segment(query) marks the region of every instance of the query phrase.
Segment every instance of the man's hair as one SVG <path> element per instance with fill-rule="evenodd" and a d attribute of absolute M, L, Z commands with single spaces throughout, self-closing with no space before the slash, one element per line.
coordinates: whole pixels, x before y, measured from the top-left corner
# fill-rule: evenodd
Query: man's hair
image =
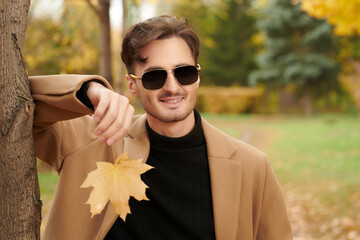
<path fill-rule="evenodd" d="M 128 73 L 133 73 L 134 69 L 134 62 L 142 63 L 146 63 L 147 58 L 140 58 L 140 51 L 145 47 L 155 40 L 159 40 L 174 37 L 180 37 L 186 42 L 190 49 L 196 64 L 199 53 L 199 39 L 195 31 L 190 26 L 185 18 L 180 19 L 174 16 L 163 15 L 161 16 L 151 18 L 139 23 L 129 28 L 123 40 L 122 47 L 121 57 L 126 66 Z"/>

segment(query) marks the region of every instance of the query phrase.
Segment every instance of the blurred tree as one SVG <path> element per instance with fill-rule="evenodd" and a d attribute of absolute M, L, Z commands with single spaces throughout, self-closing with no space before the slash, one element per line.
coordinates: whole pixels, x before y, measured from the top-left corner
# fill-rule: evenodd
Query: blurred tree
<path fill-rule="evenodd" d="M 359 77 L 360 73 L 359 69 L 360 61 L 360 16 L 359 12 L 360 6 L 360 0 L 354 0 L 340 1 L 334 0 L 302 0 L 302 9 L 310 14 L 311 16 L 322 19 L 323 18 L 327 20 L 330 24 L 334 25 L 334 33 L 339 36 L 342 36 L 341 43 L 341 50 L 339 56 L 339 61 L 342 66 L 342 73 L 340 76 L 340 80 L 344 87 L 353 97 L 357 106 L 358 111 L 360 114 L 360 84 Z"/>
<path fill-rule="evenodd" d="M 313 112 L 311 97 L 312 94 L 325 96 L 329 93 L 331 89 L 337 89 L 337 75 L 338 67 L 335 61 L 337 45 L 332 35 L 332 27 L 324 21 L 312 18 L 300 9 L 300 4 L 289 0 L 270 0 L 268 5 L 264 7 L 262 13 L 263 17 L 259 21 L 259 28 L 265 33 L 264 50 L 258 59 L 260 69 L 253 72 L 250 76 L 250 83 L 255 84 L 260 82 L 271 83 L 281 87 L 292 84 L 297 86 L 298 94 L 301 96 L 304 110 L 308 115 Z"/>
<path fill-rule="evenodd" d="M 202 77 L 203 84 L 212 84 L 225 86 L 236 85 L 247 85 L 248 74 L 256 68 L 255 58 L 256 46 L 251 39 L 257 31 L 255 26 L 256 20 L 255 16 L 251 13 L 251 0 L 246 0 L 202 1 L 200 0 L 187 2 L 182 0 L 175 3 L 173 11 L 176 15 L 186 17 L 195 28 L 202 42 L 201 49 L 200 63 L 203 64 Z"/>
<path fill-rule="evenodd" d="M 0 4 L 0 54 L 1 58 L 0 71 L 0 97 L 1 101 L 0 108 L 0 212 L 0 239 L 40 239 L 41 209 L 40 193 L 36 168 L 36 160 L 34 152 L 32 134 L 32 128 L 34 108 L 34 103 L 30 92 L 29 83 L 21 53 L 24 40 L 28 13 L 30 4 L 30 0 L 2 0 Z"/>
<path fill-rule="evenodd" d="M 72 73 L 93 74 L 98 72 L 98 63 L 99 59 L 98 54 L 99 37 L 97 21 L 94 21 L 95 15 L 87 7 L 85 2 L 71 1 L 66 1 L 63 5 L 62 13 L 59 19 L 55 19 L 50 16 L 46 16 L 38 17 L 34 16 L 30 17 L 25 40 L 23 53 L 29 74 L 34 75 L 64 73 Z"/>
<path fill-rule="evenodd" d="M 122 18 L 122 26 L 120 38 L 122 43 L 122 41 L 126 33 L 128 21 L 127 19 L 128 17 L 128 9 L 127 7 L 126 0 L 122 0 L 122 7 L 123 11 Z M 118 82 L 119 92 L 123 93 L 123 87 L 125 80 L 125 66 L 121 60 L 119 63 L 119 72 L 117 82 Z M 118 51 L 120 52 L 122 50 Z M 117 53 L 120 54 L 122 54 L 121 53 Z M 120 47 L 118 48 L 121 49 Z"/>
<path fill-rule="evenodd" d="M 111 66 L 119 70 L 118 79 L 113 87 L 121 92 L 125 73 L 123 68 L 123 64 L 120 59 L 119 46 L 114 47 L 112 43 L 104 44 L 109 38 L 109 34 L 107 30 L 110 25 L 105 28 L 101 27 L 101 21 L 97 21 L 97 12 L 91 10 L 90 6 L 95 10 L 99 9 L 101 5 L 96 5 L 95 1 L 88 2 L 88 0 L 75 1 L 69 0 L 65 0 L 59 18 L 47 15 L 36 16 L 30 12 L 26 41 L 24 47 L 24 55 L 29 71 L 31 75 L 64 73 L 77 73 L 92 74 L 100 72 L 100 75 L 106 76 L 99 69 L 100 65 L 109 70 Z M 142 2 L 137 0 L 123 0 L 123 7 L 122 29 L 118 37 L 122 39 L 124 33 L 132 23 L 139 20 L 140 16 L 140 7 Z M 110 59 L 106 57 L 101 58 L 99 52 L 101 45 L 107 49 L 101 52 L 106 52 L 110 49 L 112 56 Z M 33 5 L 32 10 L 36 8 L 36 1 L 33 1 Z M 105 6 L 102 11 L 108 8 Z M 119 83 L 119 88 L 116 87 Z"/>
<path fill-rule="evenodd" d="M 110 10 L 111 0 L 86 0 L 86 1 L 93 11 L 98 17 L 100 24 L 101 37 L 100 46 L 100 75 L 104 76 L 113 86 L 116 89 L 120 92 L 124 91 L 123 90 L 123 85 L 125 72 L 125 68 L 124 64 L 120 60 L 120 65 L 117 66 L 119 75 L 118 73 L 116 87 L 113 81 L 112 66 L 113 66 L 112 55 L 111 33 Z M 143 1 L 137 0 L 122 0 L 122 29 L 120 38 L 122 39 L 124 36 L 128 26 L 132 23 L 132 18 L 139 15 L 137 13 Z M 117 52 L 117 57 L 119 54 Z M 135 20 L 139 20 L 138 18 Z"/>
<path fill-rule="evenodd" d="M 111 33 L 110 28 L 111 30 L 110 21 L 110 0 L 96 0 L 97 4 L 90 0 L 85 0 L 91 8 L 98 17 L 100 24 L 101 37 L 100 46 L 100 74 L 108 80 L 111 85 L 113 85 L 112 68 L 112 64 L 111 57 L 112 59 L 111 48 Z"/>
<path fill-rule="evenodd" d="M 223 0 L 216 13 L 214 31 L 212 31 L 208 37 L 212 39 L 213 45 L 206 49 L 208 60 L 208 65 L 206 66 L 202 75 L 211 79 L 212 84 L 224 86 L 238 85 L 247 86 L 248 84 L 248 76 L 250 72 L 256 69 L 255 55 L 256 53 L 256 46 L 252 40 L 253 36 L 257 33 L 255 16 L 251 13 L 251 0 Z"/>
<path fill-rule="evenodd" d="M 342 67 L 342 71 L 343 73 L 347 73 L 351 71 L 352 69 L 352 64 L 353 64 L 355 60 L 356 62 L 360 61 L 360 36 L 354 35 L 356 36 L 346 36 L 340 37 L 340 50 L 338 56 L 338 61 L 341 63 Z"/>
<path fill-rule="evenodd" d="M 129 26 L 133 24 L 134 21 L 138 22 L 140 15 L 140 8 L 141 4 L 142 4 L 140 0 L 122 0 L 122 21 L 121 23 L 122 27 L 120 33 L 120 42 L 121 44 L 123 39 Z M 125 78 L 125 72 L 126 74 L 125 66 L 121 59 L 117 65 L 118 67 L 118 74 L 117 78 L 118 88 L 118 92 L 123 93 L 124 93 L 124 84 L 126 79 Z M 114 48 L 119 50 L 115 53 L 119 56 L 120 59 L 121 45 L 117 47 Z"/>

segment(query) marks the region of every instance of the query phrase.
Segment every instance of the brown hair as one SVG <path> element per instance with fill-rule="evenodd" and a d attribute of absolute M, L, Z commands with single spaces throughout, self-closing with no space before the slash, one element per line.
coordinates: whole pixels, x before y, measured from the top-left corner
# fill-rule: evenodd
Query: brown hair
<path fill-rule="evenodd" d="M 121 57 L 126 66 L 128 73 L 133 73 L 134 69 L 133 68 L 135 62 L 144 63 L 148 60 L 139 56 L 141 49 L 142 49 L 155 40 L 166 39 L 174 36 L 183 38 L 182 39 L 186 42 L 190 49 L 196 63 L 199 55 L 199 39 L 195 31 L 189 26 L 188 21 L 184 18 L 180 19 L 174 16 L 162 15 L 164 16 L 153 17 L 137 24 L 129 28 L 123 40 L 122 47 Z"/>

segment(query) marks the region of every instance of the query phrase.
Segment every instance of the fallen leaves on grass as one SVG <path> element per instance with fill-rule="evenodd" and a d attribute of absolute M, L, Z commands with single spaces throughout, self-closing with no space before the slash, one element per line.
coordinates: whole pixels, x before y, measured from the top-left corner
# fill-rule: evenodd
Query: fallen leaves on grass
<path fill-rule="evenodd" d="M 88 200 L 86 203 L 90 205 L 91 218 L 98 214 L 100 214 L 110 199 L 110 201 L 115 211 L 124 221 L 128 213 L 131 213 L 128 202 L 131 195 L 132 196 L 139 201 L 144 200 L 149 200 L 146 196 L 145 191 L 148 186 L 141 180 L 140 175 L 151 169 L 152 167 L 142 162 L 142 159 L 128 159 L 127 153 L 125 152 L 116 159 L 114 164 L 106 162 L 97 162 L 97 169 L 89 173 L 83 184 L 82 183 L 81 188 L 93 187 Z"/>
<path fill-rule="evenodd" d="M 292 227 L 294 238 L 294 240 L 327 240 L 329 239 L 344 240 L 360 239 L 360 217 L 357 210 L 360 206 L 359 196 L 355 193 L 349 196 L 349 205 L 353 206 L 353 209 L 344 209 L 344 202 L 339 202 L 330 204 L 323 199 L 316 196 L 316 194 L 308 192 L 304 194 L 293 190 L 287 190 L 285 193 L 287 204 L 289 217 Z"/>

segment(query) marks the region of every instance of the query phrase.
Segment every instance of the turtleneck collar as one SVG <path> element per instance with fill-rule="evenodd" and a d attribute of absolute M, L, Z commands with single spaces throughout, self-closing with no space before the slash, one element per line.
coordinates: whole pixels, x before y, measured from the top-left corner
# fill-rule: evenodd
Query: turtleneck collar
<path fill-rule="evenodd" d="M 190 132 L 186 135 L 182 137 L 177 138 L 173 138 L 161 135 L 152 130 L 149 125 L 147 121 L 146 122 L 146 126 L 149 136 L 150 144 L 161 148 L 174 149 L 183 149 L 196 147 L 204 143 L 205 140 L 204 137 L 202 129 L 201 118 L 199 113 L 195 108 L 194 112 L 195 120 L 195 125 L 191 132 Z"/>

